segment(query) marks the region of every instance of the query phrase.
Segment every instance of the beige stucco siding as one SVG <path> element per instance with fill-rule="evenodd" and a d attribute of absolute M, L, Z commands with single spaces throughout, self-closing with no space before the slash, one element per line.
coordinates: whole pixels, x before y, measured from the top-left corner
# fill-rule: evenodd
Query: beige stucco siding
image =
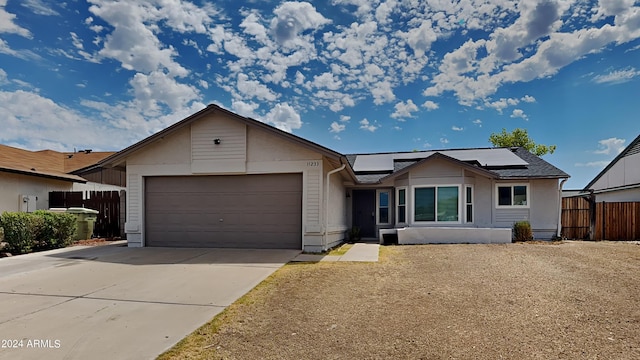
<path fill-rule="evenodd" d="M 27 210 L 22 201 L 22 196 L 33 196 L 37 197 L 35 209 L 28 209 L 28 211 L 47 209 L 49 208 L 49 192 L 54 191 L 71 191 L 73 184 L 69 182 L 24 175 L 0 172 L 0 213 L 4 211 L 25 211 Z"/>

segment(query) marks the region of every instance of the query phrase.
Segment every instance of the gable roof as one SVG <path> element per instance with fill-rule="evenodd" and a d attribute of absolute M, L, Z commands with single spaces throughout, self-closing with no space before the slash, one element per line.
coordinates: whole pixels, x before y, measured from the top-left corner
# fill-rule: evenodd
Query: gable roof
<path fill-rule="evenodd" d="M 346 169 L 351 178 L 358 184 L 375 184 L 387 179 L 406 173 L 409 169 L 422 163 L 436 159 L 443 159 L 485 176 L 498 179 L 561 178 L 568 178 L 569 175 L 535 155 L 522 148 L 485 148 L 451 149 L 416 152 L 402 152 L 363 154 L 349 154 L 345 155 L 257 120 L 239 115 L 216 105 L 211 104 L 204 109 L 106 158 L 95 166 L 113 167 L 122 166 L 125 162 L 127 157 L 148 145 L 173 133 L 208 115 L 218 112 L 225 114 L 247 125 L 265 130 L 276 136 L 291 141 L 334 160 L 346 165 Z"/>
<path fill-rule="evenodd" d="M 590 188 L 605 174 L 621 159 L 628 156 L 640 153 L 640 135 L 639 135 L 619 154 L 599 173 L 584 187 L 583 191 L 589 191 Z"/>
<path fill-rule="evenodd" d="M 330 158 L 343 162 L 344 156 L 337 152 L 323 146 L 276 128 L 272 126 L 254 119 L 242 116 L 214 104 L 210 104 L 204 109 L 195 113 L 180 121 L 106 158 L 98 164 L 101 166 L 117 166 L 123 163 L 127 157 L 151 143 L 175 132 L 208 115 L 218 112 L 223 113 L 250 126 L 259 128 L 268 131 L 277 136 L 293 142 L 320 153 Z"/>
<path fill-rule="evenodd" d="M 31 151 L 0 144 L 0 171 L 32 176 L 48 178 L 66 181 L 85 183 L 86 179 L 71 173 L 79 169 L 93 165 L 108 156 L 114 154 L 113 152 L 93 152 L 89 150 L 80 152 L 68 153 L 64 153 L 51 150 Z"/>
<path fill-rule="evenodd" d="M 569 178 L 568 174 L 521 147 L 515 148 L 484 148 L 450 149 L 420 152 L 405 152 L 370 154 L 350 154 L 346 156 L 355 172 L 357 180 L 361 183 L 374 184 L 405 173 L 414 167 L 437 158 L 446 160 L 488 177 L 498 179 Z"/>

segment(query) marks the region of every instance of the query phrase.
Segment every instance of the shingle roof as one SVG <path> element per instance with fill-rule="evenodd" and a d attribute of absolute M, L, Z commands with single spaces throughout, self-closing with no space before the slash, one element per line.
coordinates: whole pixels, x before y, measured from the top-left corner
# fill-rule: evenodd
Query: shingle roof
<path fill-rule="evenodd" d="M 72 172 L 95 164 L 108 156 L 113 154 L 113 152 L 89 152 L 64 153 L 51 150 L 33 151 L 25 150 L 0 144 L 0 171 L 16 173 L 25 175 L 43 177 L 75 182 L 86 182 L 86 180 L 79 176 L 71 174 Z"/>
<path fill-rule="evenodd" d="M 449 157 L 456 161 L 460 161 L 481 171 L 489 171 L 489 175 L 495 175 L 499 179 L 544 178 L 568 178 L 569 175 L 546 161 L 523 148 L 518 147 L 510 149 L 517 157 L 523 160 L 525 164 L 502 166 L 482 166 L 477 160 L 469 160 L 473 158 L 471 155 L 479 149 L 450 149 L 442 151 L 455 156 L 441 156 L 445 158 Z M 356 177 L 359 183 L 363 183 L 370 184 L 379 182 L 381 179 L 403 171 L 405 169 L 422 161 L 426 158 L 410 159 L 399 158 L 393 161 L 393 169 L 385 172 L 377 172 L 355 171 Z M 350 154 L 345 156 L 353 168 L 358 156 L 366 156 L 371 154 Z M 440 154 L 440 151 L 434 151 L 433 154 Z M 455 159 L 456 155 L 464 160 Z"/>

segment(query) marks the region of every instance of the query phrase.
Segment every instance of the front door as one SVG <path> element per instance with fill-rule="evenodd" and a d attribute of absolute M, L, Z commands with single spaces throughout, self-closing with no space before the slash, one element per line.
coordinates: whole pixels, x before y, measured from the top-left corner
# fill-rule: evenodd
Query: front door
<path fill-rule="evenodd" d="M 360 236 L 364 238 L 372 238 L 376 237 L 376 231 L 375 227 L 376 223 L 375 214 L 376 213 L 375 209 L 376 203 L 375 199 L 376 193 L 375 189 L 370 190 L 353 190 L 353 226 L 360 228 Z"/>

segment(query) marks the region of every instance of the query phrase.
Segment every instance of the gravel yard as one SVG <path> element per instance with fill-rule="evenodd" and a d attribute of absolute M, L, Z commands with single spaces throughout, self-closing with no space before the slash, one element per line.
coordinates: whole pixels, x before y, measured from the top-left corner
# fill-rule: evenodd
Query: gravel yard
<path fill-rule="evenodd" d="M 640 359 L 640 245 L 608 242 L 564 242 L 555 244 L 459 245 L 435 245 L 382 247 L 380 263 L 319 263 L 289 264 L 232 306 L 212 323 L 199 329 L 167 358 L 284 359 Z"/>

